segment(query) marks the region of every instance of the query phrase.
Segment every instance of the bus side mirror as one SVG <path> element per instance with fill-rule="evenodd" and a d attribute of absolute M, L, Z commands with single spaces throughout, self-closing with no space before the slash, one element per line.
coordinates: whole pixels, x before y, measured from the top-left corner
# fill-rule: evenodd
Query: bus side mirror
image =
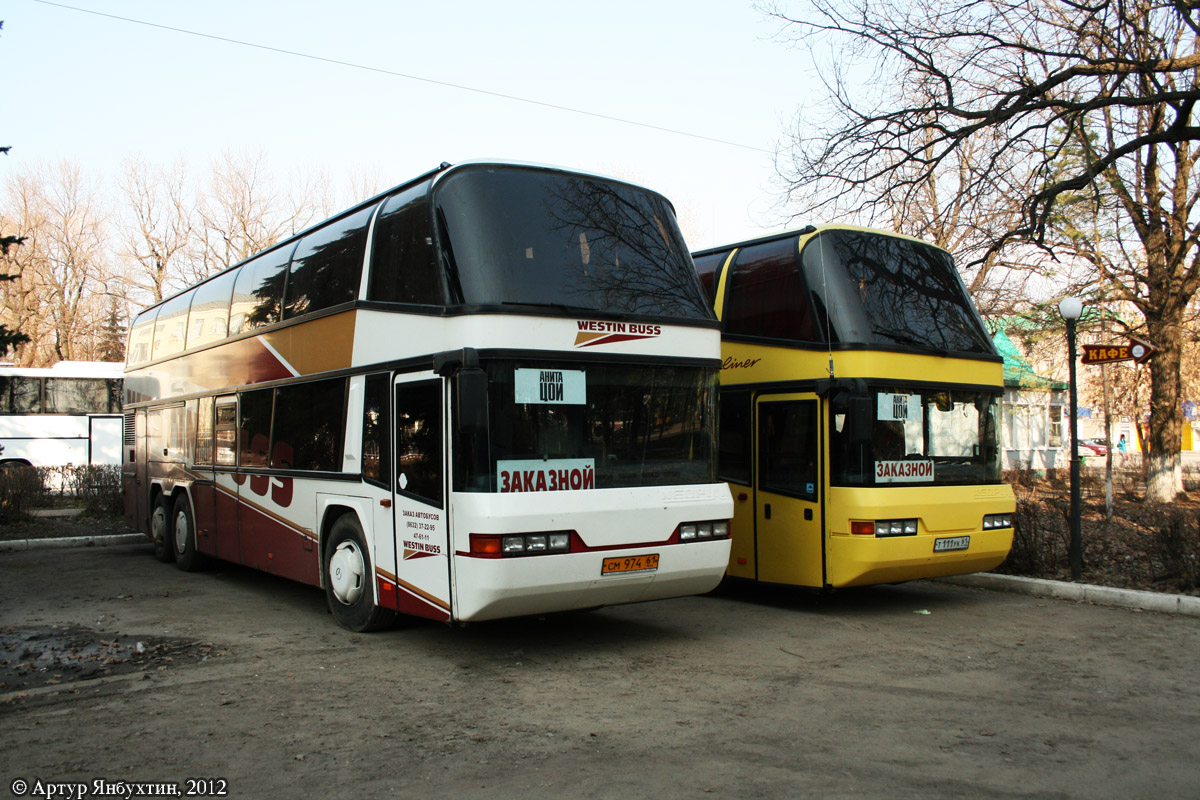
<path fill-rule="evenodd" d="M 486 434 L 488 426 L 488 377 L 485 371 L 477 367 L 468 367 L 460 370 L 455 377 L 456 385 L 456 403 L 458 415 L 457 423 L 460 431 L 466 434 Z"/>

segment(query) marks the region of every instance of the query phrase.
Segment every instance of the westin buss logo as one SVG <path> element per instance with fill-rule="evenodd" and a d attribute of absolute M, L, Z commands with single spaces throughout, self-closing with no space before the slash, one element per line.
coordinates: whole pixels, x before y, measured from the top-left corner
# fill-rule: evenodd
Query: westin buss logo
<path fill-rule="evenodd" d="M 661 326 L 648 324 L 598 321 L 577 321 L 578 330 L 575 342 L 575 348 L 588 347 L 625 341 L 656 338 L 661 334 Z"/>

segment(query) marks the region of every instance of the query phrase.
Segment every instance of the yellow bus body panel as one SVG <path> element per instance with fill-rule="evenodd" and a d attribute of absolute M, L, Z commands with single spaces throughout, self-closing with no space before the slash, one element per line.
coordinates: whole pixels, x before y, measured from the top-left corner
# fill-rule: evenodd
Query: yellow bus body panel
<path fill-rule="evenodd" d="M 855 350 L 851 351 L 833 351 L 834 377 L 862 377 L 871 380 L 912 380 L 943 381 L 949 384 L 970 384 L 982 386 L 1001 387 L 1003 380 L 1003 364 L 998 361 L 994 362 L 919 354 Z M 776 384 L 828 377 L 830 353 L 824 350 L 811 350 L 723 341 L 721 382 L 725 387 L 743 384 Z"/>
<path fill-rule="evenodd" d="M 992 570 L 1004 561 L 1011 547 L 1013 532 L 1011 528 L 984 531 L 982 527 L 984 514 L 1011 514 L 1015 509 L 1015 498 L 1010 486 L 1000 484 L 976 486 L 853 488 L 836 487 L 828 490 L 826 513 L 828 536 L 828 572 L 825 583 L 834 588 L 896 582 Z M 882 538 L 850 534 L 850 521 L 918 519 L 918 535 Z M 970 536 L 968 549 L 934 553 L 934 541 L 940 538 Z"/>

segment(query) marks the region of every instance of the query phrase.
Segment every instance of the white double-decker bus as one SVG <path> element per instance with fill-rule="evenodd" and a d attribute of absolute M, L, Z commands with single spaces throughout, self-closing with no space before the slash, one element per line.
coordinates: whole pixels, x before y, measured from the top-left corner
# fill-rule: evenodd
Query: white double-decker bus
<path fill-rule="evenodd" d="M 440 168 L 373 198 L 143 312 L 131 327 L 127 364 L 124 480 L 127 521 L 150 536 L 158 556 L 191 571 L 213 556 L 323 587 L 338 623 L 353 630 L 378 629 L 398 614 L 462 622 L 643 601 L 705 592 L 719 583 L 728 560 L 731 496 L 715 476 L 715 411 L 720 339 L 668 201 L 649 190 L 614 180 L 524 164 L 474 163 Z"/>
<path fill-rule="evenodd" d="M 26 466 L 39 467 L 57 467 L 95 465 L 115 466 L 121 463 L 122 420 L 121 395 L 123 363 L 62 361 L 49 368 L 20 368 L 0 363 L 0 467 Z"/>

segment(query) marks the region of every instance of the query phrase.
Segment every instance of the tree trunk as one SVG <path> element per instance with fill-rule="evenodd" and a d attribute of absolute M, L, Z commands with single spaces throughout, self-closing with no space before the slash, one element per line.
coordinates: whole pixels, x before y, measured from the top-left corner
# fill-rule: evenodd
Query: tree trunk
<path fill-rule="evenodd" d="M 1148 322 L 1151 341 L 1159 350 L 1150 363 L 1151 375 L 1151 402 L 1149 432 L 1149 448 L 1146 476 L 1148 501 L 1167 503 L 1174 501 L 1183 491 L 1180 449 L 1181 450 L 1183 416 L 1181 397 L 1182 331 L 1182 312 L 1173 308 L 1158 319 L 1150 318 Z"/>

